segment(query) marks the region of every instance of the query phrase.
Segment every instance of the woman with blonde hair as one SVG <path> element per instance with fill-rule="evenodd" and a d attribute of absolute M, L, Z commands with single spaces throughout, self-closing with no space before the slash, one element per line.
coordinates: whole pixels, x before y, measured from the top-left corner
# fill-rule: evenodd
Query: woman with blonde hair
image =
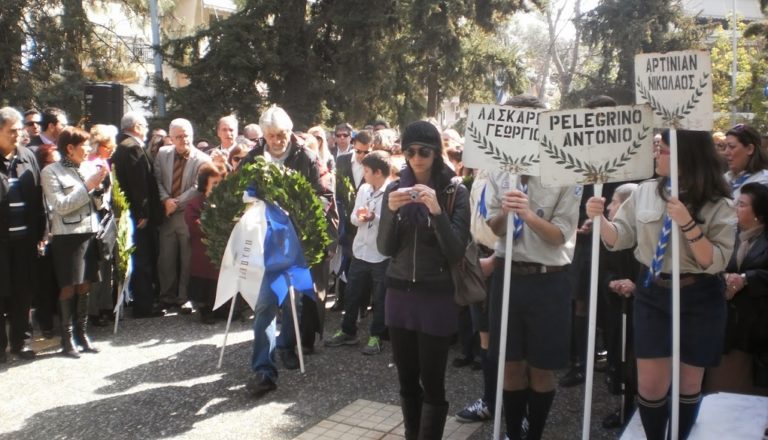
<path fill-rule="evenodd" d="M 328 147 L 327 137 L 324 129 L 320 126 L 314 126 L 307 130 L 307 133 L 315 138 L 317 142 L 317 148 L 313 149 L 323 164 L 329 171 L 333 171 L 335 168 L 335 161 Z"/>

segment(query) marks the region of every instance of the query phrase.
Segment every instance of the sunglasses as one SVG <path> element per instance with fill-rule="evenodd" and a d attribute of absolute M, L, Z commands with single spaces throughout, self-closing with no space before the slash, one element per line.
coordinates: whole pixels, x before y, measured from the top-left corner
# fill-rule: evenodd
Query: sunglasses
<path fill-rule="evenodd" d="M 354 149 L 355 153 L 360 154 L 366 155 L 371 152 L 369 151 L 371 150 L 366 150 Z"/>
<path fill-rule="evenodd" d="M 423 158 L 429 158 L 432 154 L 432 149 L 426 148 L 420 148 L 416 149 L 412 148 L 407 148 L 404 152 L 407 158 L 412 158 L 417 155 Z"/>
<path fill-rule="evenodd" d="M 335 137 L 345 138 L 350 137 L 350 134 L 346 133 L 338 133 L 334 135 L 336 136 Z"/>
<path fill-rule="evenodd" d="M 27 121 L 23 124 L 26 126 L 40 125 L 39 124 L 40 122 L 38 121 Z"/>

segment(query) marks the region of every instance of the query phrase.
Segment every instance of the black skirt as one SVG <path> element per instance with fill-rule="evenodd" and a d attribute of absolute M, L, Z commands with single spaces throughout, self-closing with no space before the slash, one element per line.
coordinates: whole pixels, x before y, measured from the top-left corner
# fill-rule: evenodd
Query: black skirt
<path fill-rule="evenodd" d="M 51 244 L 51 249 L 58 286 L 63 287 L 77 285 L 89 282 L 93 283 L 101 280 L 99 273 L 98 254 L 93 233 L 80 234 L 54 235 Z"/>

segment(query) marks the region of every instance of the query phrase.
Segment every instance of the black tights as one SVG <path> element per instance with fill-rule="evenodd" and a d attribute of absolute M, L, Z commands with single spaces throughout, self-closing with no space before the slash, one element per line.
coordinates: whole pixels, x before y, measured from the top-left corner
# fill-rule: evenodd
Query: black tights
<path fill-rule="evenodd" d="M 423 394 L 423 401 L 428 404 L 435 405 L 442 405 L 446 404 L 445 395 L 445 374 L 450 341 L 450 337 L 440 337 L 403 329 L 390 327 L 389 331 L 393 354 L 394 362 L 397 368 L 400 386 L 400 394 L 404 397 L 416 397 Z"/>

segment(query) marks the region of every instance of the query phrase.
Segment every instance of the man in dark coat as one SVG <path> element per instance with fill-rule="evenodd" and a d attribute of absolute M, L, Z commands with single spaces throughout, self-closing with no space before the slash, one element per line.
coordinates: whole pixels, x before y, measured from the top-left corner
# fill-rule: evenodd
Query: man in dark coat
<path fill-rule="evenodd" d="M 303 142 L 292 133 L 293 123 L 283 108 L 273 107 L 263 113 L 259 121 L 264 135 L 241 163 L 241 168 L 244 164 L 253 162 L 258 156 L 264 157 L 267 161 L 279 163 L 304 175 L 323 204 L 325 214 L 329 222 L 329 231 L 335 240 L 338 223 L 333 192 L 323 174 L 328 172 L 313 152 L 304 147 Z M 247 389 L 257 398 L 276 388 L 277 370 L 274 361 L 274 349 L 277 348 L 279 356 L 287 369 L 299 369 L 299 362 L 294 350 L 296 343 L 293 331 L 290 313 L 284 313 L 281 334 L 277 340 L 269 328 L 278 309 L 271 292 L 260 295 L 256 305 L 254 324 L 254 350 L 251 367 L 255 374 L 247 384 Z M 316 302 L 303 295 L 300 304 L 302 311 L 300 320 L 301 326 L 302 345 L 309 351 L 313 349 L 316 333 L 322 334 L 324 315 L 325 289 L 328 279 L 329 261 L 327 257 L 323 262 L 310 268 L 315 286 Z"/>
<path fill-rule="evenodd" d="M 29 326 L 29 313 L 31 301 L 35 288 L 33 272 L 29 268 L 34 266 L 36 251 L 44 242 L 46 216 L 43 206 L 40 173 L 34 154 L 28 149 L 19 145 L 23 128 L 21 114 L 11 107 L 0 108 L 0 363 L 7 361 L 5 350 L 10 338 L 10 352 L 23 359 L 33 359 L 36 353 L 26 346 L 25 333 Z M 10 333 L 6 334 L 6 314 L 10 325 Z"/>
<path fill-rule="evenodd" d="M 163 316 L 163 312 L 154 306 L 156 295 L 156 263 L 158 244 L 157 229 L 162 220 L 159 192 L 153 170 L 153 164 L 144 146 L 144 141 L 148 128 L 146 119 L 141 114 L 134 112 L 127 112 L 121 120 L 122 132 L 118 139 L 119 143 L 112 157 L 117 179 L 128 201 L 134 226 L 134 241 L 135 249 L 132 256 L 133 272 L 130 283 L 130 288 L 133 298 L 133 317 L 140 318 Z"/>

